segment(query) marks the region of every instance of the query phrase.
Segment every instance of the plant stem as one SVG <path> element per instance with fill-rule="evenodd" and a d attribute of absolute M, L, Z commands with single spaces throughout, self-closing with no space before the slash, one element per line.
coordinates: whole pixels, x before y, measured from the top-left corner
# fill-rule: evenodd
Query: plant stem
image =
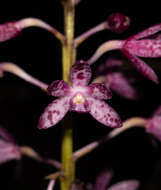
<path fill-rule="evenodd" d="M 74 5 L 75 1 L 73 0 L 67 0 L 64 4 L 64 23 L 65 43 L 63 44 L 62 51 L 62 62 L 63 76 L 63 80 L 64 80 L 69 83 L 69 74 L 71 66 L 75 61 L 76 53 L 76 49 L 74 45 L 74 21 L 75 9 Z M 61 177 L 61 190 L 69 190 L 71 187 L 72 182 L 74 181 L 75 175 L 75 165 L 73 161 L 72 162 L 73 146 L 73 136 L 71 119 L 68 117 L 71 115 L 67 115 L 65 119 L 63 120 L 62 125 L 63 123 L 62 130 L 62 149 L 61 154 L 62 152 L 62 171 L 64 172 L 65 176 L 65 178 Z"/>
<path fill-rule="evenodd" d="M 84 41 L 88 38 L 96 33 L 101 31 L 107 29 L 107 23 L 105 22 L 103 22 L 87 31 L 76 38 L 75 41 L 76 47 L 77 47 Z"/>

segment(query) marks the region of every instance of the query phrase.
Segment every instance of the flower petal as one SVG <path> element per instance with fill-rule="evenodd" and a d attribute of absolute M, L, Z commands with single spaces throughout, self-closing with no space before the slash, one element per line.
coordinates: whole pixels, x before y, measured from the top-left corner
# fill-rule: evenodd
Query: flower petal
<path fill-rule="evenodd" d="M 72 66 L 70 73 L 70 79 L 72 83 L 73 86 L 86 86 L 89 82 L 91 78 L 91 74 L 92 75 L 90 66 L 87 62 L 81 61 L 77 62 Z"/>
<path fill-rule="evenodd" d="M 48 86 L 47 91 L 48 95 L 51 95 L 56 97 L 60 97 L 68 95 L 68 94 L 70 90 L 70 86 L 65 81 L 61 80 L 57 80 L 53 82 Z"/>
<path fill-rule="evenodd" d="M 97 178 L 96 181 L 94 190 L 105 190 L 110 182 L 113 176 L 113 172 L 111 171 L 103 171 L 105 172 L 101 172 Z"/>
<path fill-rule="evenodd" d="M 110 89 L 103 84 L 101 83 L 93 83 L 88 86 L 88 91 L 89 95 L 93 97 L 93 98 L 100 99 L 111 99 L 112 97 L 112 93 Z"/>
<path fill-rule="evenodd" d="M 136 180 L 127 180 L 129 181 L 125 181 L 119 182 L 113 185 L 109 188 L 107 189 L 110 190 L 134 190 L 138 189 L 139 185 L 139 182 Z"/>
<path fill-rule="evenodd" d="M 69 109 L 69 97 L 62 97 L 64 98 L 57 99 L 55 100 L 47 106 L 43 114 L 41 115 L 38 126 L 39 129 L 46 129 L 53 126 L 54 125 L 56 125 L 65 115 Z"/>
<path fill-rule="evenodd" d="M 145 63 L 145 62 L 141 60 L 137 57 L 133 55 L 128 51 L 124 49 L 122 50 L 125 56 L 132 61 L 132 62 L 140 73 L 145 77 L 151 80 L 156 83 L 158 83 L 158 78 L 154 71 L 146 64 Z"/>
<path fill-rule="evenodd" d="M 0 42 L 3 42 L 12 38 L 16 37 L 21 31 L 21 29 L 17 26 L 17 22 L 8 22 L 0 25 Z"/>
<path fill-rule="evenodd" d="M 91 106 L 90 107 L 90 114 L 97 120 L 101 123 L 107 126 L 114 127 L 121 127 L 121 121 L 119 115 L 115 112 L 113 108 L 108 105 L 108 104 L 103 101 L 99 100 L 89 97 L 88 96 L 88 101 Z"/>
<path fill-rule="evenodd" d="M 19 150 L 18 146 L 15 145 L 4 141 L 0 139 L 0 164 L 1 164 L 14 159 L 19 160 L 20 160 L 21 156 L 20 150 Z"/>
<path fill-rule="evenodd" d="M 118 72 L 113 72 L 115 73 L 111 73 L 106 76 L 107 81 L 106 82 L 106 86 L 109 86 L 109 88 L 121 96 L 125 97 L 126 98 L 132 99 L 136 99 L 138 95 L 137 96 L 137 92 L 135 88 L 131 86 L 128 80 L 122 73 Z"/>
<path fill-rule="evenodd" d="M 150 39 L 147 39 L 143 40 L 138 40 L 140 41 L 132 40 L 126 40 L 128 41 L 124 44 L 124 48 L 126 49 L 132 54 L 142 57 L 160 57 L 161 55 L 161 42 L 160 40 Z"/>
<path fill-rule="evenodd" d="M 152 35 L 160 31 L 161 29 L 161 24 L 156 24 L 158 25 L 153 25 L 155 26 L 149 27 L 150 28 L 144 30 L 141 32 L 137 33 L 137 34 L 132 36 L 131 38 L 135 39 L 139 39 L 147 37 Z"/>

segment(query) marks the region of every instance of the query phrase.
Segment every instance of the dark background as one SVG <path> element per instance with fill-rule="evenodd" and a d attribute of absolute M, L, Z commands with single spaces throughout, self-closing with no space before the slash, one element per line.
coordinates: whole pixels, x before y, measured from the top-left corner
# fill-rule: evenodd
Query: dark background
<path fill-rule="evenodd" d="M 158 141 L 155 147 L 152 142 L 154 138 L 144 133 L 144 130 L 137 128 L 128 131 L 111 141 L 106 143 L 99 148 L 83 158 L 78 162 L 77 171 L 77 177 L 86 182 L 91 181 L 92 183 L 100 170 L 107 168 L 113 168 L 116 172 L 112 182 L 134 178 L 140 180 L 142 190 L 161 190 L 161 184 L 160 180 L 161 174 L 161 145 Z M 60 123 L 54 127 L 47 130 L 38 130 L 37 127 L 38 120 L 42 112 L 48 103 L 52 101 L 54 97 L 49 97 L 39 89 L 6 72 L 4 78 L 0 79 L 0 124 L 4 126 L 15 138 L 19 145 L 27 145 L 31 146 L 43 156 L 60 160 L 61 127 Z M 123 2 L 102 0 L 102 1 L 83 0 L 76 8 L 76 36 L 105 20 L 109 14 L 116 12 L 120 12 L 127 15 L 131 18 L 132 22 L 129 30 L 119 35 L 105 31 L 95 35 L 82 44 L 78 50 L 78 59 L 88 59 L 94 52 L 99 45 L 106 40 L 113 39 L 123 39 L 148 27 L 161 22 L 161 16 L 160 7 L 157 1 L 150 1 L 140 5 L 141 1 Z M 54 80 L 61 79 L 61 48 L 59 42 L 48 32 L 38 28 L 29 28 L 24 30 L 22 34 L 14 39 L 0 44 L 0 62 L 9 61 L 15 63 L 29 73 L 47 83 L 51 83 Z M 17 162 L 13 161 L 0 166 L 0 189 L 33 190 L 37 189 L 41 190 L 46 188 L 47 182 L 42 179 L 47 175 L 57 170 L 48 166 L 40 164 L 28 158 L 23 158 L 21 162 Z M 40 2 L 31 2 L 27 1 L 19 3 L 7 1 L 1 4 L 0 19 L 0 23 L 12 20 L 17 20 L 26 17 L 37 17 L 47 22 L 63 32 L 63 24 L 62 9 L 59 0 L 50 2 L 46 1 Z M 133 116 L 138 116 L 149 117 L 154 110 L 161 104 L 161 84 L 157 85 L 141 77 L 141 81 L 134 84 L 141 90 L 143 97 L 137 101 L 127 100 L 114 94 L 113 99 L 109 102 L 117 111 L 123 120 Z M 74 134 L 75 150 L 107 134 L 111 129 L 103 126 L 94 120 L 88 115 L 73 114 L 72 119 L 74 127 Z M 161 59 L 145 59 L 154 69 L 161 80 Z M 97 64 L 104 62 L 111 53 L 107 53 L 98 60 Z M 136 72 L 135 68 L 131 64 L 126 68 L 128 72 Z M 92 70 L 95 71 L 97 65 L 95 65 Z M 17 171 L 20 171 L 19 175 Z"/>

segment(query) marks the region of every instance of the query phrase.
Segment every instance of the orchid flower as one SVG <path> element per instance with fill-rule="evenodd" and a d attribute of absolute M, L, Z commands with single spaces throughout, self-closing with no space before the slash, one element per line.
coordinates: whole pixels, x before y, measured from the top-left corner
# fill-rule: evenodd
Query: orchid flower
<path fill-rule="evenodd" d="M 137 34 L 130 37 L 125 40 L 117 40 L 109 41 L 104 43 L 98 48 L 94 54 L 88 61 L 89 64 L 93 64 L 98 58 L 106 52 L 111 50 L 115 50 L 120 49 L 125 56 L 130 60 L 141 74 L 145 77 L 157 83 L 158 83 L 158 79 L 157 76 L 153 70 L 142 60 L 138 57 L 143 57 L 152 58 L 161 57 L 161 44 L 160 35 L 155 38 L 151 38 L 151 36 L 155 34 L 161 30 L 161 24 L 157 25 L 153 26 Z"/>
<path fill-rule="evenodd" d="M 4 130 L 1 126 L 0 129 L 0 164 L 7 162 L 11 160 L 20 160 L 21 158 L 21 153 L 19 148 L 13 139 L 7 132 L 8 131 Z"/>
<path fill-rule="evenodd" d="M 56 80 L 48 87 L 47 92 L 50 95 L 55 96 L 60 98 L 55 100 L 47 106 L 44 112 L 41 116 L 39 122 L 39 129 L 46 129 L 58 123 L 65 115 L 69 110 L 81 113 L 85 113 L 89 112 L 93 117 L 101 123 L 107 126 L 114 127 L 121 127 L 121 121 L 119 115 L 115 112 L 113 108 L 103 101 L 111 98 L 111 91 L 102 84 L 98 83 L 93 83 L 87 86 L 91 78 L 91 69 L 89 64 L 83 61 L 79 61 L 74 64 L 71 69 L 70 74 L 70 79 L 73 86 L 69 86 L 65 81 L 61 80 Z"/>

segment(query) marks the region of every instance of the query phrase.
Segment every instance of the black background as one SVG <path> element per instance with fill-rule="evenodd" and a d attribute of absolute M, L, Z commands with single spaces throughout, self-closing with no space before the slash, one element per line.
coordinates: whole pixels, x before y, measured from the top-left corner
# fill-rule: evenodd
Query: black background
<path fill-rule="evenodd" d="M 89 181 L 93 182 L 99 171 L 106 168 L 111 168 L 115 169 L 115 176 L 112 183 L 122 180 L 134 178 L 140 180 L 141 184 L 140 189 L 147 190 L 161 190 L 161 184 L 160 180 L 161 174 L 161 146 L 158 141 L 155 147 L 152 142 L 153 138 L 145 133 L 142 129 L 136 128 L 128 131 L 111 141 L 106 143 L 99 148 L 83 158 L 78 162 L 77 171 L 77 177 L 85 182 Z M 46 105 L 54 99 L 48 96 L 38 88 L 33 86 L 10 74 L 6 73 L 4 78 L 0 79 L 0 124 L 4 126 L 15 138 L 19 145 L 28 145 L 32 147 L 44 156 L 60 160 L 61 127 L 60 123 L 54 127 L 44 131 L 37 129 L 38 120 Z M 157 1 L 150 1 L 140 5 L 141 1 L 136 1 L 122 2 L 102 0 L 102 1 L 83 0 L 76 8 L 76 26 L 75 35 L 78 35 L 106 19 L 108 15 L 114 12 L 120 12 L 126 14 L 131 18 L 132 22 L 129 30 L 119 35 L 105 31 L 95 35 L 82 44 L 78 50 L 78 59 L 88 59 L 100 44 L 106 40 L 115 39 L 123 39 L 148 27 L 161 22 L 161 16 L 160 7 Z M 14 39 L 0 44 L 0 62 L 9 61 L 17 64 L 29 73 L 47 83 L 51 83 L 54 80 L 61 79 L 61 47 L 58 41 L 49 33 L 38 28 L 29 28 L 24 30 L 22 34 Z M 45 189 L 47 184 L 43 177 L 57 170 L 48 166 L 39 164 L 34 161 L 24 157 L 21 162 L 11 162 L 0 166 L 0 189 L 32 190 L 39 189 Z M 13 2 L 7 1 L 1 4 L 0 19 L 0 23 L 12 20 L 17 20 L 26 17 L 37 17 L 47 22 L 63 32 L 63 19 L 62 8 L 58 0 L 50 2 L 46 1 L 40 2 L 31 2 L 27 1 L 23 2 Z M 113 99 L 108 102 L 117 110 L 123 120 L 133 116 L 138 116 L 149 117 L 154 110 L 161 104 L 161 84 L 157 85 L 143 78 L 136 86 L 141 90 L 143 97 L 138 101 L 127 100 L 114 94 Z M 75 150 L 80 147 L 100 138 L 112 129 L 103 126 L 94 120 L 88 115 L 81 115 L 73 113 L 72 120 L 74 127 L 74 134 Z M 161 80 L 161 59 L 145 59 L 154 69 Z M 100 59 L 97 64 L 104 62 L 110 54 L 109 52 Z M 135 68 L 130 63 L 127 69 L 129 72 L 136 72 Z M 20 168 L 20 174 L 15 173 Z M 94 65 L 92 71 L 98 66 Z"/>

